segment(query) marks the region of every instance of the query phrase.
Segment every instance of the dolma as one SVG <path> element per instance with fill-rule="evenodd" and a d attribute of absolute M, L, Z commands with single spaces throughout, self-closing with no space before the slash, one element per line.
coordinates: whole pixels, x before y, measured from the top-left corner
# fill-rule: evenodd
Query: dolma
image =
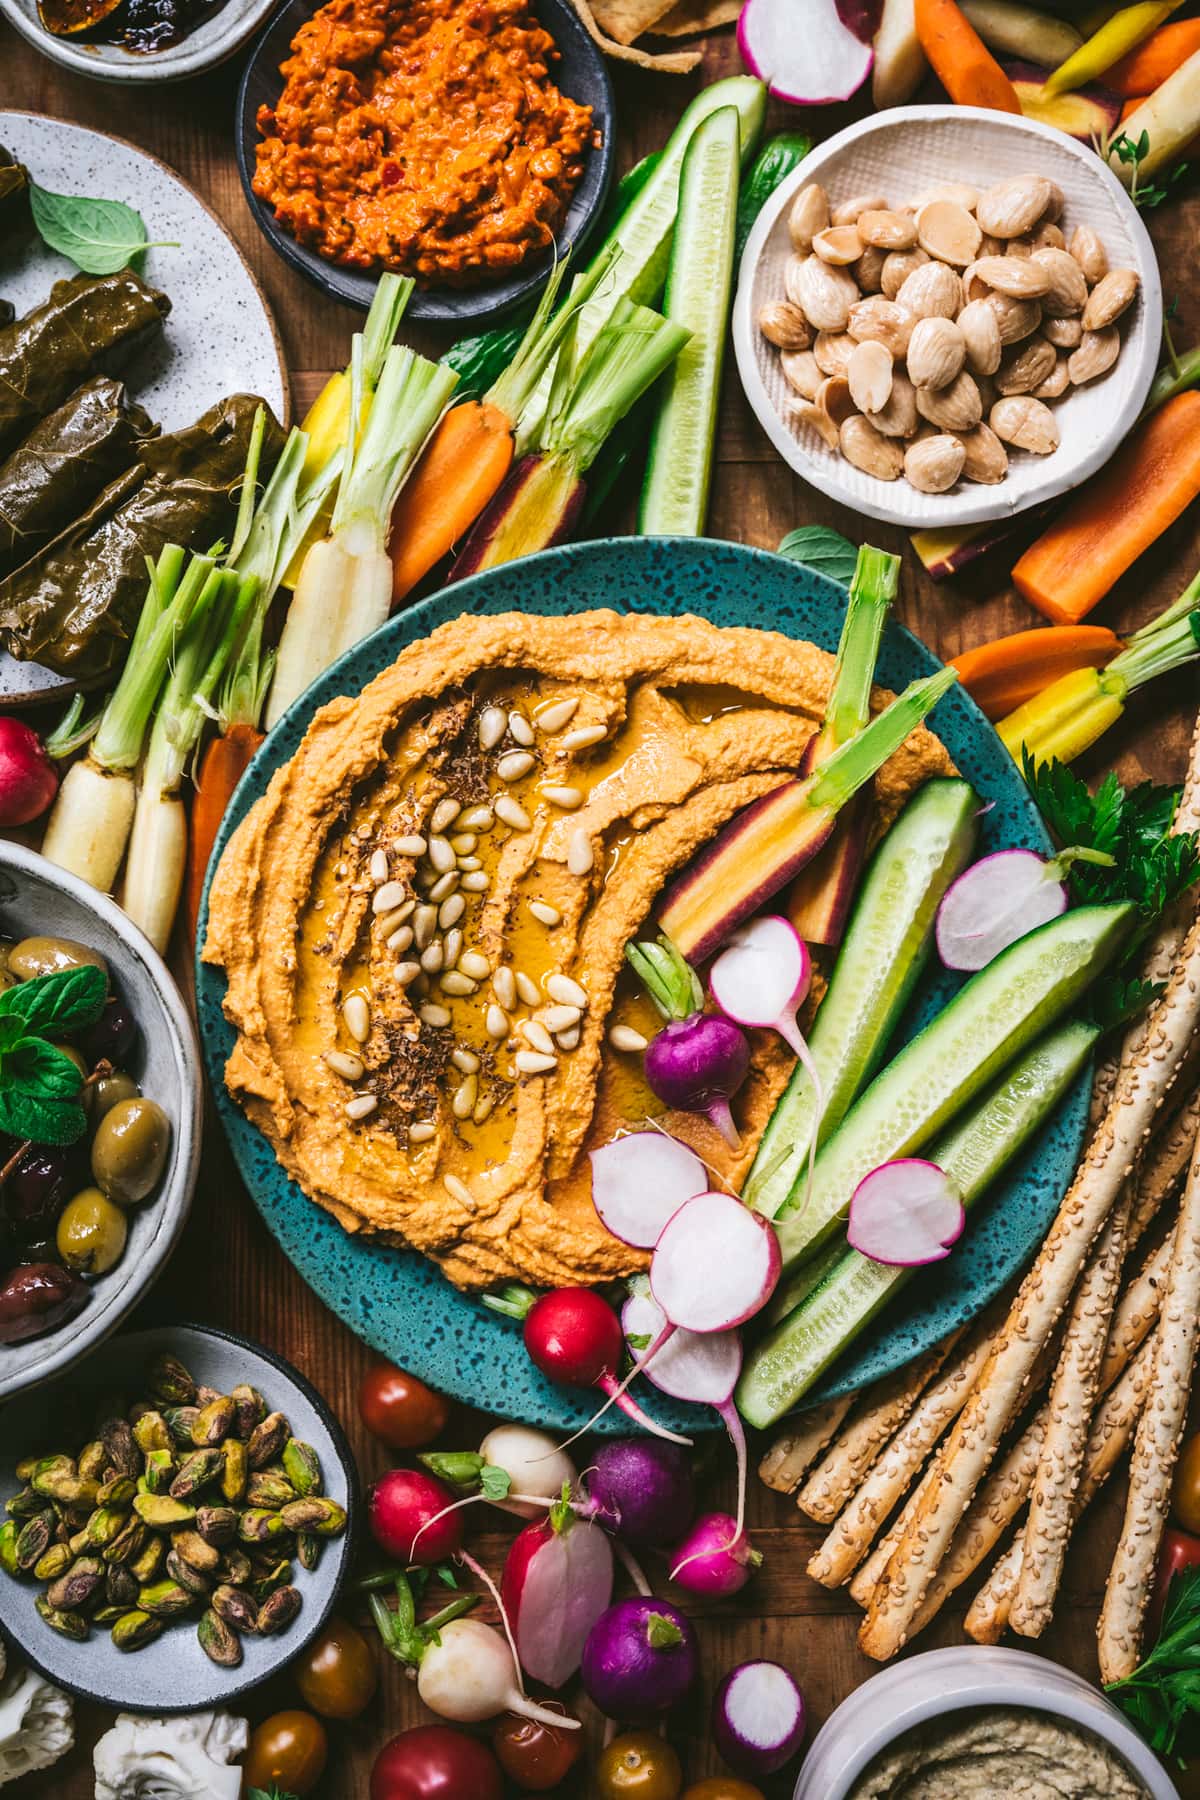
<path fill-rule="evenodd" d="M 0 331 L 0 456 L 6 456 L 37 422 L 60 405 L 79 385 L 95 374 L 115 374 L 160 332 L 171 302 L 127 269 L 103 278 L 82 275 L 56 282 L 44 304 Z"/>
<path fill-rule="evenodd" d="M 130 401 L 125 385 L 110 377 L 95 377 L 43 420 L 0 466 L 0 577 L 11 573 L 81 515 L 118 476 L 138 464 L 142 448 L 156 430 L 146 411 Z"/>
<path fill-rule="evenodd" d="M 146 557 L 156 558 L 169 541 L 200 552 L 232 536 L 246 455 L 256 409 L 265 403 L 250 395 L 235 395 L 222 400 L 191 426 L 145 444 L 140 457 L 145 476 L 131 493 L 106 490 L 88 512 L 0 584 L 0 641 L 17 659 L 37 661 L 80 682 L 99 682 L 121 665 L 146 593 Z M 268 409 L 260 474 L 265 481 L 282 449 L 283 432 Z"/>
<path fill-rule="evenodd" d="M 0 145 L 0 251 L 8 253 L 20 248 L 32 233 L 32 219 L 29 176 L 26 168 L 16 160 L 4 146 Z M 8 322 L 0 318 L 0 323 Z"/>

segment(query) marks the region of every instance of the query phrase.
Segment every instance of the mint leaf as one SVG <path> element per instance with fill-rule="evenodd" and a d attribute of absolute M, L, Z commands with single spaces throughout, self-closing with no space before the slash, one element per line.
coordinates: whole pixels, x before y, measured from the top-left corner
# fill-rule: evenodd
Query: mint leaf
<path fill-rule="evenodd" d="M 38 1037 L 20 1036 L 12 1041 L 9 1018 L 0 1020 L 0 1128 L 22 1139 L 62 1145 L 76 1141 L 85 1131 L 85 1118 L 80 1100 L 83 1079 L 77 1066 L 60 1050 Z"/>
<path fill-rule="evenodd" d="M 46 245 L 68 258 L 83 272 L 98 276 L 111 275 L 130 265 L 150 247 L 175 247 L 179 245 L 150 245 L 143 220 L 134 209 L 119 201 L 53 193 L 31 182 L 29 191 L 34 224 Z"/>
<path fill-rule="evenodd" d="M 480 1472 L 480 1490 L 484 1497 L 491 1501 L 500 1501 L 507 1498 L 512 1485 L 510 1476 L 507 1471 L 495 1465 L 485 1464 Z"/>
<path fill-rule="evenodd" d="M 16 984 L 0 994 L 0 1016 L 14 1015 L 23 1020 L 26 1032 L 60 1036 L 83 1029 L 97 1021 L 104 1010 L 107 988 L 104 972 L 93 964 L 59 970 Z"/>
<path fill-rule="evenodd" d="M 858 556 L 857 548 L 841 534 L 829 527 L 814 525 L 798 528 L 787 534 L 778 546 L 778 554 L 801 563 L 818 573 L 848 587 L 854 575 Z"/>
<path fill-rule="evenodd" d="M 49 1100 L 67 1100 L 77 1097 L 81 1091 L 83 1078 L 77 1065 L 61 1050 L 38 1037 L 24 1036 L 8 1052 L 5 1059 L 6 1085 L 11 1085 L 18 1092 Z"/>

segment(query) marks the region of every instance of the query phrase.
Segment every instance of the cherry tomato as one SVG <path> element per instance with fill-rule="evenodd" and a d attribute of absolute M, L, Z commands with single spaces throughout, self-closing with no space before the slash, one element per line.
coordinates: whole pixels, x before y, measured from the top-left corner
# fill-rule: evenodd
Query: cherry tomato
<path fill-rule="evenodd" d="M 580 1757 L 582 1732 L 574 1729 L 559 1729 L 528 1718 L 506 1715 L 493 1730 L 493 1747 L 504 1772 L 524 1790 L 534 1793 L 547 1792 L 557 1787 Z"/>
<path fill-rule="evenodd" d="M 487 1744 L 441 1724 L 411 1728 L 390 1741 L 378 1756 L 371 1774 L 370 1800 L 469 1800 L 503 1800 L 503 1779 L 499 1767 Z"/>
<path fill-rule="evenodd" d="M 597 1764 L 597 1789 L 601 1800 L 679 1800 L 683 1784 L 682 1768 L 676 1752 L 668 1742 L 651 1730 L 623 1734 L 614 1739 L 602 1753 Z"/>
<path fill-rule="evenodd" d="M 726 1776 L 715 1776 L 688 1787 L 681 1800 L 765 1800 L 760 1789 L 738 1779 Z"/>
<path fill-rule="evenodd" d="M 328 1754 L 328 1738 L 323 1724 L 310 1713 L 296 1710 L 276 1713 L 259 1725 L 252 1734 L 243 1769 L 245 1786 L 269 1791 L 275 1786 L 304 1800 L 313 1790 L 323 1774 Z"/>
<path fill-rule="evenodd" d="M 1143 1642 L 1143 1651 L 1150 1649 L 1156 1641 L 1170 1584 L 1175 1576 L 1200 1564 L 1200 1536 L 1192 1536 L 1169 1526 L 1163 1534 L 1153 1591 L 1146 1618 Z"/>
<path fill-rule="evenodd" d="M 448 1401 L 410 1373 L 388 1363 L 378 1363 L 369 1368 L 360 1382 L 358 1398 L 360 1415 L 368 1430 L 384 1444 L 396 1450 L 420 1449 L 430 1444 L 444 1431 L 449 1413 Z"/>
<path fill-rule="evenodd" d="M 1200 1535 L 1200 1432 L 1185 1440 L 1177 1465 L 1172 1496 L 1172 1510 L 1175 1518 L 1185 1531 Z"/>
<path fill-rule="evenodd" d="M 361 1714 L 373 1697 L 378 1681 L 377 1668 L 366 1638 L 352 1623 L 334 1615 L 293 1666 L 293 1671 L 304 1702 L 315 1712 L 327 1718 L 349 1720 Z"/>

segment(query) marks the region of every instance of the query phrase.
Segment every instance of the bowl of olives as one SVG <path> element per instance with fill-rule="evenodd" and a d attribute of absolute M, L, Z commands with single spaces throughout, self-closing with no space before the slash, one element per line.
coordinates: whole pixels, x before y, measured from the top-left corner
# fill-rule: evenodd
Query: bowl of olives
<path fill-rule="evenodd" d="M 63 1372 L 117 1327 L 159 1274 L 180 1235 L 195 1187 L 200 1144 L 201 1084 L 193 1026 L 173 980 L 157 953 L 112 901 L 26 848 L 0 840 L 0 1400 Z"/>

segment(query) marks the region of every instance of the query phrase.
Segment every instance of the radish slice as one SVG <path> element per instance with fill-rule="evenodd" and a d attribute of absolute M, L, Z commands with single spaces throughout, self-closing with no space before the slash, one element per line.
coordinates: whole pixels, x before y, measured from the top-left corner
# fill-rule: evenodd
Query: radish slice
<path fill-rule="evenodd" d="M 727 1331 L 743 1323 L 765 1306 L 779 1278 L 782 1256 L 773 1226 L 728 1193 L 708 1192 L 686 1201 L 664 1228 L 653 1254 L 650 1271 L 651 1291 L 667 1319 L 676 1327 L 701 1333 Z"/>
<path fill-rule="evenodd" d="M 656 1388 L 674 1398 L 718 1407 L 730 1398 L 742 1366 L 742 1343 L 738 1331 L 699 1333 L 677 1330 L 642 1367 L 642 1372 Z M 621 1317 L 626 1339 L 634 1353 L 651 1345 L 667 1323 L 664 1313 L 644 1284 L 644 1278 L 637 1278 L 637 1287 L 623 1306 Z"/>
<path fill-rule="evenodd" d="M 767 82 L 772 94 L 790 104 L 822 104 L 851 97 L 862 85 L 872 68 L 873 51 L 844 24 L 835 0 L 808 0 L 801 19 L 794 0 L 746 0 L 739 18 L 737 37 L 740 54 L 748 71 Z"/>
<path fill-rule="evenodd" d="M 954 1183 L 936 1164 L 918 1159 L 901 1159 L 884 1164 L 867 1175 L 854 1192 L 850 1205 L 847 1237 L 850 1246 L 877 1263 L 913 1268 L 944 1259 L 964 1230 L 965 1212 L 960 1194 Z"/>
<path fill-rule="evenodd" d="M 738 1773 L 757 1780 L 779 1771 L 797 1752 L 805 1735 L 806 1717 L 803 1695 L 790 1674 L 778 1663 L 764 1660 L 742 1664 L 724 1679 L 713 1698 L 713 1737 L 722 1758 Z"/>
<path fill-rule="evenodd" d="M 690 1149 L 666 1134 L 653 1130 L 629 1134 L 590 1153 L 593 1203 L 602 1223 L 611 1234 L 632 1247 L 653 1249 L 667 1221 L 685 1201 L 707 1190 L 708 1178 L 703 1163 Z"/>
<path fill-rule="evenodd" d="M 546 1517 L 526 1526 L 510 1546 L 500 1592 L 511 1623 L 521 1666 L 531 1678 L 553 1688 L 561 1688 L 577 1671 L 589 1631 L 612 1600 L 613 1558 L 609 1539 L 599 1525 L 577 1518 L 561 1503 Z"/>
<path fill-rule="evenodd" d="M 953 882 L 942 899 L 936 921 L 937 948 L 944 966 L 956 970 L 978 972 L 1014 942 L 1065 912 L 1069 899 L 1066 886 L 1058 878 L 1058 866 L 1030 850 L 1015 849 L 997 852 L 976 862 Z"/>

